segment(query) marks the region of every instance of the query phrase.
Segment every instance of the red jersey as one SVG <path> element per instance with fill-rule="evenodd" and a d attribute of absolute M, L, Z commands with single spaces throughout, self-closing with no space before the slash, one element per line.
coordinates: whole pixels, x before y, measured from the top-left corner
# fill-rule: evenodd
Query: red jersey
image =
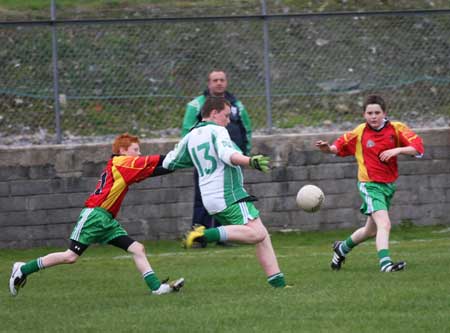
<path fill-rule="evenodd" d="M 362 182 L 371 182 L 390 183 L 395 181 L 398 177 L 398 168 L 397 157 L 390 158 L 387 162 L 382 162 L 379 158 L 380 153 L 386 150 L 398 147 L 413 146 L 421 156 L 424 152 L 422 139 L 404 124 L 400 122 L 389 122 L 389 120 L 381 130 L 374 130 L 366 123 L 360 125 L 351 131 L 346 133 L 340 137 L 332 144 L 336 146 L 338 156 L 345 156 L 354 155 L 358 164 L 358 180 Z"/>
<path fill-rule="evenodd" d="M 119 210 L 123 200 L 128 190 L 129 185 L 144 180 L 152 175 L 160 160 L 160 155 L 152 155 L 150 156 L 135 157 L 131 156 L 114 156 L 108 161 L 107 165 L 103 171 L 97 184 L 96 189 L 85 202 L 85 207 L 90 208 L 100 207 L 111 213 L 115 217 Z"/>

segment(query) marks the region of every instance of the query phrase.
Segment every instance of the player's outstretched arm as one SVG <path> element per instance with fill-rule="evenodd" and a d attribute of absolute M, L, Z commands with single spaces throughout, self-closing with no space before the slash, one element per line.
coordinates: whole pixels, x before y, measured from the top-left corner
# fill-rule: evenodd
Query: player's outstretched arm
<path fill-rule="evenodd" d="M 231 155 L 230 159 L 232 164 L 236 165 L 245 166 L 249 166 L 255 169 L 259 170 L 263 172 L 268 172 L 270 169 L 269 165 L 270 161 L 270 158 L 266 156 L 262 155 L 257 155 L 249 157 L 241 154 L 237 152 L 236 152 Z"/>
<path fill-rule="evenodd" d="M 324 153 L 335 154 L 337 153 L 337 149 L 336 146 L 332 145 L 328 145 L 330 144 L 326 141 L 324 141 L 320 140 L 316 142 L 315 146 Z"/>
<path fill-rule="evenodd" d="M 417 151 L 414 147 L 410 146 L 405 146 L 407 147 L 399 147 L 383 151 L 379 156 L 379 157 L 382 162 L 386 162 L 387 161 L 391 158 L 397 156 L 401 154 L 414 156 L 419 155 Z"/>

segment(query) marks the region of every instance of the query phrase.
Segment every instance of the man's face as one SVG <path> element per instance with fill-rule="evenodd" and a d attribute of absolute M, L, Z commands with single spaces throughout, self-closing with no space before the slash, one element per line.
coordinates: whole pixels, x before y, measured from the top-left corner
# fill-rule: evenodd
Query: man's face
<path fill-rule="evenodd" d="M 141 155 L 140 150 L 139 144 L 137 143 L 133 143 L 127 148 L 129 149 L 120 148 L 120 153 L 121 155 L 137 157 Z"/>
<path fill-rule="evenodd" d="M 383 121 L 386 116 L 386 113 L 384 112 L 379 104 L 368 104 L 364 112 L 364 117 L 368 124 L 373 128 L 378 128 L 382 125 Z"/>
<path fill-rule="evenodd" d="M 208 83 L 208 89 L 211 95 L 216 96 L 223 96 L 227 88 L 227 81 L 226 74 L 223 72 L 219 71 L 215 71 L 210 73 Z"/>
<path fill-rule="evenodd" d="M 230 116 L 231 110 L 229 106 L 225 104 L 225 108 L 223 110 L 219 111 L 213 110 L 212 116 L 212 120 L 218 125 L 225 127 L 229 124 L 230 120 Z"/>

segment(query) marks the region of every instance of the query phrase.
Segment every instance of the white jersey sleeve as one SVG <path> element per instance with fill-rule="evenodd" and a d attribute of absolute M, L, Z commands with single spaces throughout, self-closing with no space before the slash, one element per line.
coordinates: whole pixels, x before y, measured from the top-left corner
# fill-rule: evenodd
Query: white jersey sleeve
<path fill-rule="evenodd" d="M 169 170 L 173 170 L 183 168 L 187 168 L 195 166 L 192 161 L 188 150 L 188 146 L 189 134 L 188 134 L 176 145 L 174 149 L 167 154 L 163 162 L 163 167 Z"/>
<path fill-rule="evenodd" d="M 230 166 L 234 166 L 231 161 L 231 155 L 239 151 L 234 148 L 235 146 L 231 139 L 227 130 L 223 127 L 218 127 L 214 130 L 216 130 L 216 148 L 219 158 L 225 163 Z"/>

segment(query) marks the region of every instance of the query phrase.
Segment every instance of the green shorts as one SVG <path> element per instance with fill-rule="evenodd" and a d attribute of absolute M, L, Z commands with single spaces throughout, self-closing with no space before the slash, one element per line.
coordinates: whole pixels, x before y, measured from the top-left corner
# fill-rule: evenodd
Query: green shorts
<path fill-rule="evenodd" d="M 363 202 L 360 208 L 360 213 L 367 215 L 371 215 L 374 211 L 384 210 L 388 211 L 390 207 L 392 199 L 396 190 L 396 183 L 388 183 L 366 182 L 358 182 L 359 192 L 363 200 Z"/>
<path fill-rule="evenodd" d="M 78 221 L 71 234 L 70 239 L 71 239 L 83 244 L 88 245 L 96 243 L 106 243 L 120 236 L 124 236 L 128 235 L 118 221 L 114 219 L 110 213 L 101 208 L 97 207 L 98 208 L 84 208 L 81 212 Z"/>
<path fill-rule="evenodd" d="M 237 202 L 228 207 L 224 210 L 218 213 L 213 215 L 214 219 L 215 219 L 223 225 L 243 225 L 248 223 L 248 220 L 253 220 L 259 217 L 259 212 L 253 204 L 252 202 Z"/>

